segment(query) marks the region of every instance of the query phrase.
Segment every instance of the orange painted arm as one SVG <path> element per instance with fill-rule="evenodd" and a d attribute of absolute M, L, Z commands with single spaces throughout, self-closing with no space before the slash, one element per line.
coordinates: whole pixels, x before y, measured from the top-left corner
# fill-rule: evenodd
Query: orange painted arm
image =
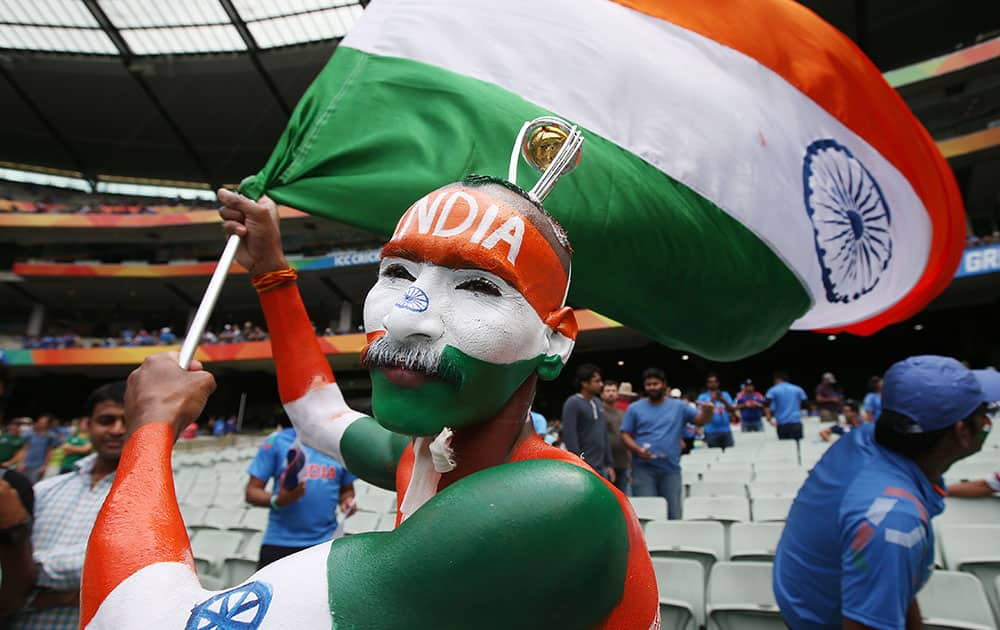
<path fill-rule="evenodd" d="M 123 451 L 113 486 L 98 516 L 89 540 L 84 566 L 81 591 L 81 627 L 86 627 L 109 594 L 126 579 L 141 569 L 158 562 L 177 562 L 187 564 L 194 574 L 194 563 L 188 536 L 176 498 L 170 459 L 174 438 L 173 427 L 165 422 L 142 426 L 129 438 Z"/>
<path fill-rule="evenodd" d="M 322 351 L 303 303 L 296 283 L 290 282 L 280 287 L 258 294 L 270 334 L 273 358 L 276 366 L 279 394 L 283 403 L 296 401 L 321 383 L 331 383 L 335 380 L 326 357 Z"/>

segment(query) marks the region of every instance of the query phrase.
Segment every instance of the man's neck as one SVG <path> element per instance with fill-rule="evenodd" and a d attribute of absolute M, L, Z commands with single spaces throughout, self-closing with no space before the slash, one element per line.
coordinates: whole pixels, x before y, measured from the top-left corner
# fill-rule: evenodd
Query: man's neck
<path fill-rule="evenodd" d="M 941 479 L 944 474 L 954 462 L 950 460 L 945 460 L 931 455 L 917 460 L 913 460 L 927 478 L 933 484 L 937 484 Z"/>
<path fill-rule="evenodd" d="M 585 399 L 589 401 L 592 397 L 593 399 L 593 394 L 586 390 L 582 390 L 577 394 L 579 395 Z"/>
<path fill-rule="evenodd" d="M 609 409 L 614 408 L 614 402 L 606 401 L 602 400 L 603 406 Z"/>
<path fill-rule="evenodd" d="M 118 466 L 119 460 L 108 460 L 98 457 L 91 472 L 91 486 L 95 485 L 107 476 L 115 472 Z"/>
<path fill-rule="evenodd" d="M 496 416 L 482 423 L 454 430 L 454 435 L 451 444 L 457 466 L 453 471 L 442 475 L 439 490 L 469 475 L 489 467 L 501 464 L 508 460 L 516 445 L 522 440 L 535 434 L 532 424 L 526 421 L 535 392 L 537 376 L 531 375 L 521 386 Z"/>

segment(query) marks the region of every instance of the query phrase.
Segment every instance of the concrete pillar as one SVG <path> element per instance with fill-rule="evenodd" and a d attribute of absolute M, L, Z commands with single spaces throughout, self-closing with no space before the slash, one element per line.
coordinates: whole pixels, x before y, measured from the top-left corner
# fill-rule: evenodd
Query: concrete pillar
<path fill-rule="evenodd" d="M 45 312 L 45 306 L 39 303 L 34 303 L 29 315 L 27 324 L 26 335 L 30 337 L 36 337 L 41 336 L 44 324 Z"/>
<path fill-rule="evenodd" d="M 342 301 L 340 307 L 340 313 L 338 323 L 336 330 L 337 334 L 344 334 L 352 332 L 352 316 L 353 304 L 347 301 Z"/>

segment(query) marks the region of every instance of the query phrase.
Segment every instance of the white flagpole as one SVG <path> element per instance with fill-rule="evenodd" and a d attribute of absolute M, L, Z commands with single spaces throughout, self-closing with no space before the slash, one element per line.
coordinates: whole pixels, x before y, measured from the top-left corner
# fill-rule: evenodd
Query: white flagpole
<path fill-rule="evenodd" d="M 241 240 L 237 234 L 231 234 L 228 239 L 202 299 L 188 330 L 180 352 L 179 362 L 180 368 L 187 370 L 203 334 L 221 291 L 230 268 L 233 263 Z"/>

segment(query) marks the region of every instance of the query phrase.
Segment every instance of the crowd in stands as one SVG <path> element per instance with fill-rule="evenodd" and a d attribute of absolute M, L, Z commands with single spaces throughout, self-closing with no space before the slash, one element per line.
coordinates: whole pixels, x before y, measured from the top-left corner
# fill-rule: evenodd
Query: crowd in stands
<path fill-rule="evenodd" d="M 89 194 L 75 191 L 9 182 L 0 182 L 0 213 L 43 214 L 94 214 L 117 215 L 168 214 L 217 208 L 217 203 L 212 201 L 172 198 L 150 198 L 140 199 L 117 195 Z"/>
<path fill-rule="evenodd" d="M 181 341 L 171 327 L 163 327 L 158 329 L 148 329 L 142 328 L 135 330 L 128 328 L 122 329 L 118 336 L 99 339 L 85 338 L 73 332 L 38 336 L 27 336 L 23 338 L 21 348 L 28 349 L 107 348 L 122 347 L 175 345 Z M 241 326 L 237 324 L 226 324 L 216 332 L 207 329 L 202 337 L 201 344 L 206 345 L 263 341 L 268 339 L 268 334 L 262 327 L 248 321 Z"/>
<path fill-rule="evenodd" d="M 762 432 L 764 419 L 777 429 L 777 439 L 803 439 L 802 422 L 805 416 L 818 416 L 826 426 L 820 437 L 825 441 L 833 441 L 863 423 L 874 422 L 881 413 L 881 377 L 872 376 L 861 402 L 846 397 L 832 372 L 824 373 L 811 398 L 801 387 L 790 383 L 787 373 L 776 373 L 773 384 L 762 393 L 757 391 L 752 379 L 743 380 L 735 397 L 724 389 L 717 375 L 709 373 L 703 390 L 683 392 L 676 388 L 671 389 L 663 372 L 652 367 L 641 375 L 645 397 L 640 398 L 628 382 L 605 381 L 598 366 L 587 364 L 579 367 L 576 377 L 577 392 L 565 400 L 560 419 L 550 423 L 540 416 L 536 430 L 547 441 L 577 454 L 626 494 L 641 496 L 660 495 L 668 502 L 670 519 L 680 518 L 680 458 L 698 445 L 725 450 L 739 443 L 735 432 Z"/>
<path fill-rule="evenodd" d="M 990 234 L 979 236 L 971 234 L 968 235 L 966 241 L 966 247 L 972 247 L 995 244 L 1000 244 L 1000 230 L 996 230 Z"/>
<path fill-rule="evenodd" d="M 174 345 L 184 340 L 170 327 L 148 329 L 142 328 L 135 329 L 125 328 L 115 337 L 95 338 L 85 337 L 75 332 L 64 332 L 34 336 L 23 336 L 20 341 L 20 348 L 30 350 L 41 349 L 103 348 Z M 260 325 L 248 321 L 241 325 L 234 323 L 228 323 L 215 330 L 206 330 L 201 339 L 201 345 L 225 344 L 264 341 L 269 339 L 268 332 Z M 321 328 L 313 326 L 317 335 L 328 336 L 340 334 L 331 327 Z M 0 341 L 0 349 L 4 343 Z"/>

